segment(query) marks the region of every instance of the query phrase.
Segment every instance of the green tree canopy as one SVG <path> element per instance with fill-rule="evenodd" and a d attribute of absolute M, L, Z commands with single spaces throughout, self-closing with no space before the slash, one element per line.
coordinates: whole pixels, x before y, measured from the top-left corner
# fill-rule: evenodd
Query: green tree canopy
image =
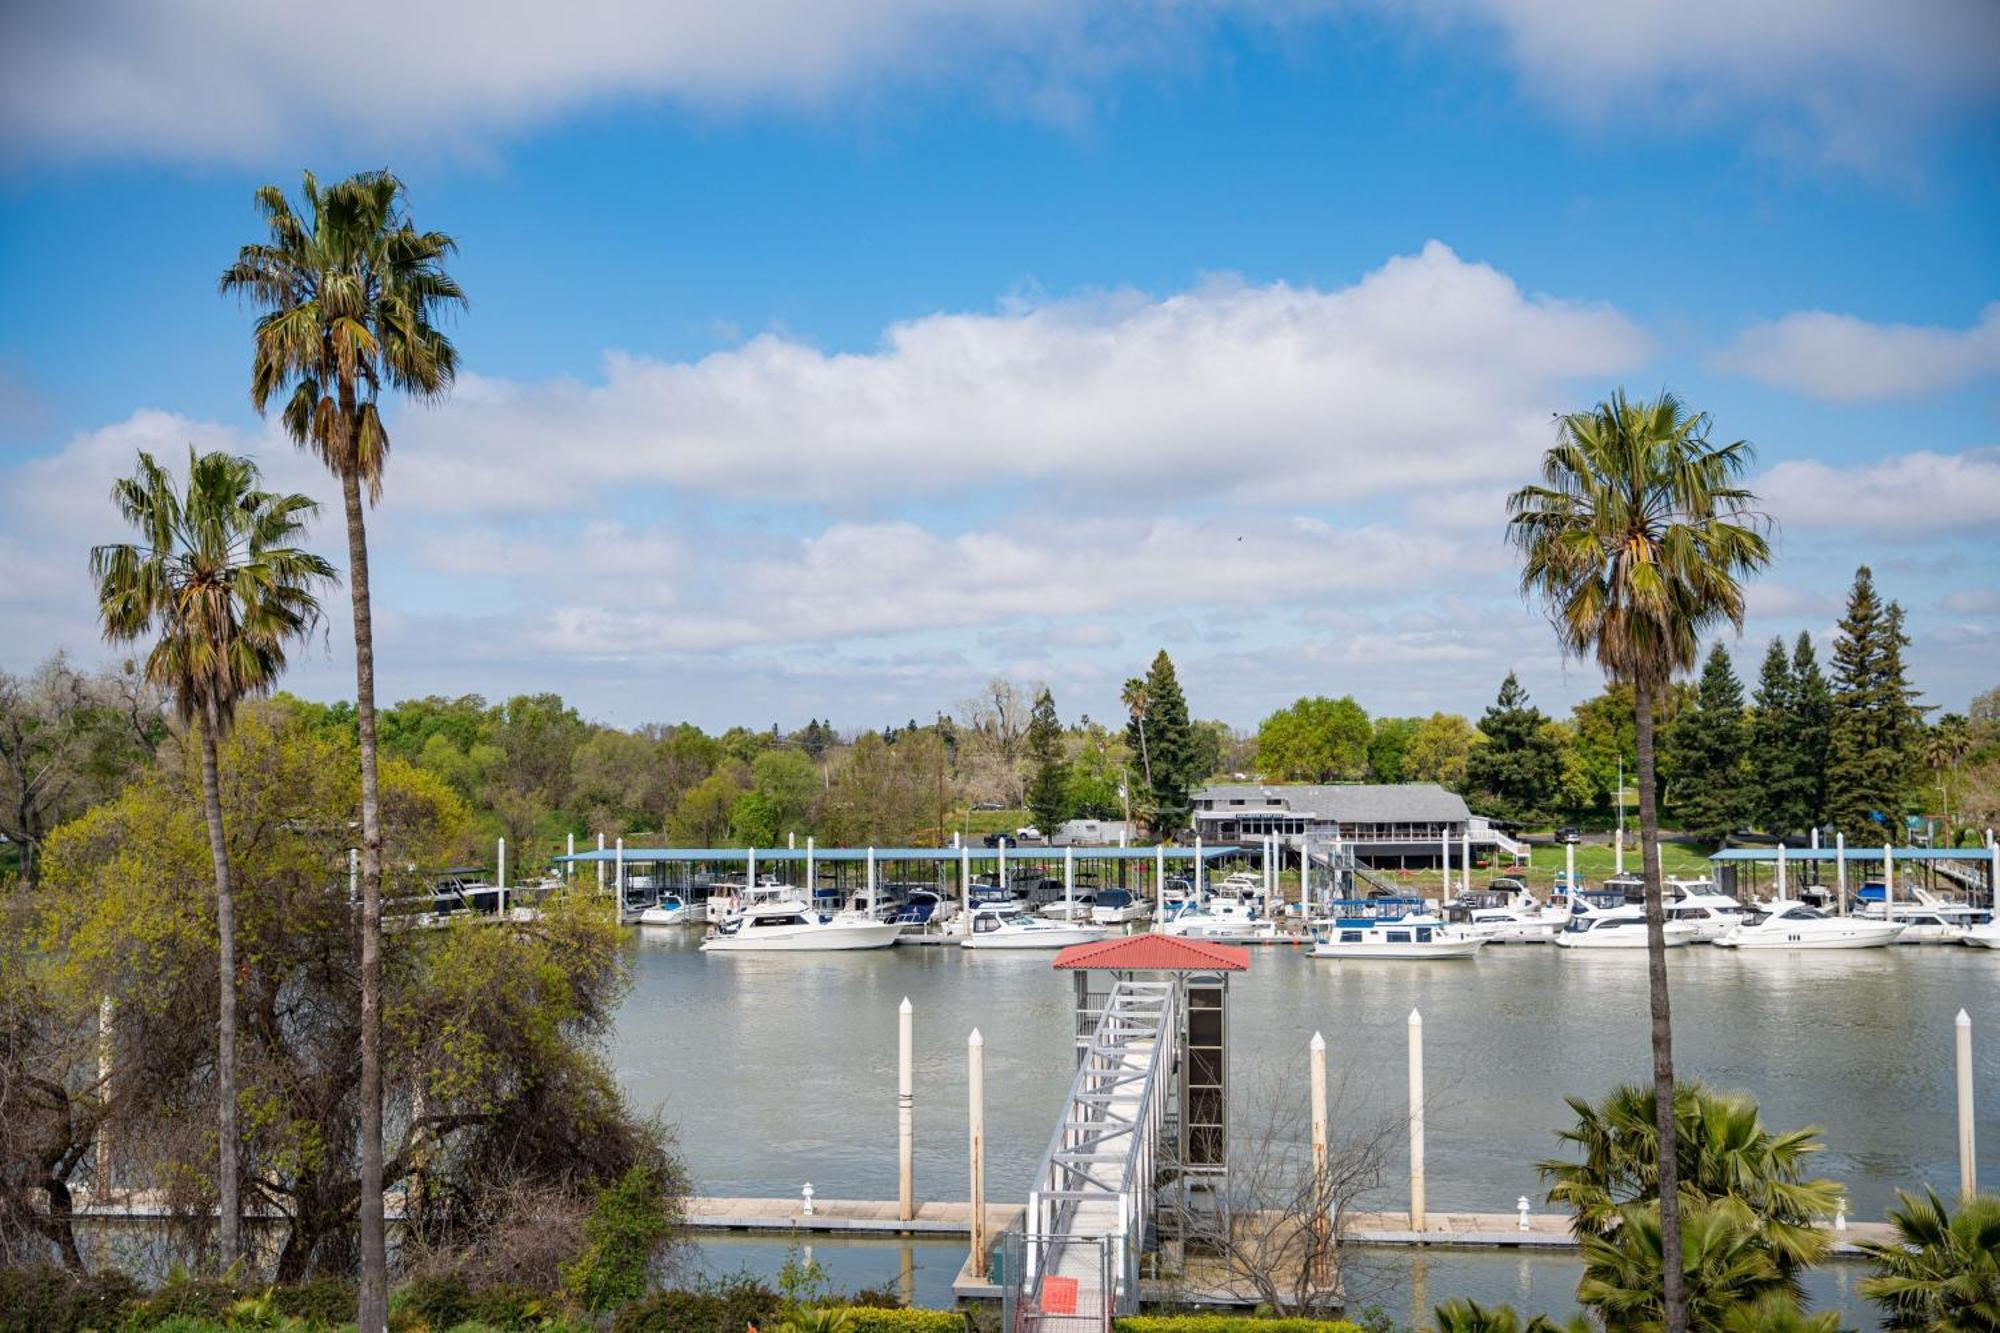
<path fill-rule="evenodd" d="M 1165 836 L 1184 829 L 1192 812 L 1191 788 L 1208 774 L 1193 771 L 1200 761 L 1193 739 L 1189 710 L 1171 660 L 1163 648 L 1155 657 L 1143 681 L 1128 682 L 1125 694 L 1131 717 L 1127 733 L 1128 748 L 1141 755 L 1143 774 L 1134 813 L 1142 815 L 1155 836 Z"/>
<path fill-rule="evenodd" d="M 802 838 L 814 831 L 813 808 L 822 786 L 818 766 L 802 751 L 791 749 L 771 749 L 757 755 L 750 768 L 750 789 L 735 800 L 731 808 L 731 828 L 736 841 L 753 846 L 776 846 L 784 842 L 788 832 Z"/>
<path fill-rule="evenodd" d="M 1676 806 L 1683 829 L 1716 842 L 1748 824 L 1752 803 L 1752 775 L 1749 763 L 1749 737 L 1741 687 L 1726 649 L 1719 643 L 1713 645 L 1704 667 L 1694 706 L 1681 712 L 1670 735 L 1669 747 L 1674 757 Z"/>
<path fill-rule="evenodd" d="M 1870 568 L 1859 568 L 1835 640 L 1827 777 L 1827 818 L 1851 839 L 1879 838 L 1899 825 L 1908 786 L 1915 738 L 1921 721 L 1903 668 L 1902 651 L 1907 645 L 1901 608 L 1893 602 L 1884 606 L 1876 594 Z"/>
<path fill-rule="evenodd" d="M 1032 822 L 1047 836 L 1052 836 L 1069 817 L 1069 771 L 1065 753 L 1063 732 L 1050 691 L 1044 687 L 1035 698 L 1026 738 L 1026 749 L 1031 771 L 1026 791 L 1027 808 Z"/>
<path fill-rule="evenodd" d="M 1436 712 L 1418 723 L 1404 751 L 1403 762 L 1404 780 L 1435 782 L 1457 792 L 1465 788 L 1468 759 L 1473 749 L 1482 739 L 1469 722 L 1461 715 Z"/>
<path fill-rule="evenodd" d="M 1257 735 L 1257 761 L 1260 774 L 1268 781 L 1325 783 L 1363 778 L 1368 773 L 1370 747 L 1375 734 L 1367 714 L 1350 695 L 1335 699 L 1319 696 L 1302 698 L 1262 720 Z"/>

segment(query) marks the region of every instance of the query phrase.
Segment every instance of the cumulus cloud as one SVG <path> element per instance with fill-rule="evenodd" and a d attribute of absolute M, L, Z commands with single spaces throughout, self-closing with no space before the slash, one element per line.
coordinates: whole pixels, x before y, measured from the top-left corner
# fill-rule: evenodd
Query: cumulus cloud
<path fill-rule="evenodd" d="M 890 498 L 944 496 L 1004 480 L 1140 494 L 1209 493 L 1252 502 L 1343 501 L 1426 486 L 1514 476 L 1547 443 L 1549 414 L 1573 397 L 1567 386 L 1635 369 L 1650 351 L 1646 334 L 1613 309 L 1523 293 L 1506 275 L 1433 242 L 1338 290 L 1219 281 L 1162 299 L 1132 293 L 1074 298 L 990 314 L 938 314 L 894 325 L 873 352 L 831 355 L 776 333 L 690 363 L 611 356 L 601 384 L 465 382 L 445 409 L 401 418 L 397 489 L 413 502 L 444 510 L 539 506 L 608 485 L 664 484 L 713 495 L 866 506 Z"/>
<path fill-rule="evenodd" d="M 1770 384 L 1831 402 L 1856 403 L 1912 397 L 1948 389 L 2000 373 L 2000 302 L 1987 305 L 1974 325 L 1966 329 L 1871 323 L 1849 315 L 1819 311 L 1799 312 L 1748 329 L 1715 358 L 1719 366 Z"/>
<path fill-rule="evenodd" d="M 1811 459 L 1788 460 L 1769 469 L 1755 486 L 1785 530 L 1864 531 L 1881 535 L 1910 537 L 1953 532 L 1991 531 L 2000 521 L 2000 449 L 1988 448 L 1949 454 L 1922 450 L 1851 465 L 1834 465 Z"/>

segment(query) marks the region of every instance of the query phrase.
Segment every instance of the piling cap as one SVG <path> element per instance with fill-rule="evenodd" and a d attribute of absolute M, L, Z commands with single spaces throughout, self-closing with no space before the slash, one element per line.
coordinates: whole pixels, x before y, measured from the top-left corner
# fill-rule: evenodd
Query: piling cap
<path fill-rule="evenodd" d="M 1309 1045 L 1311 1050 L 1315 1052 L 1324 1052 L 1326 1049 L 1326 1043 L 1324 1037 L 1320 1032 L 1316 1031 L 1311 1039 Z"/>
<path fill-rule="evenodd" d="M 1971 1021 L 1968 1012 L 1962 1007 L 1958 1012 L 1955 1019 L 1955 1025 L 1962 1027 L 1970 1027 Z"/>
<path fill-rule="evenodd" d="M 1424 1022 L 1418 1009 L 1413 1008 L 1410 1013 L 1408 1021 L 1411 1026 L 1421 1026 Z"/>
<path fill-rule="evenodd" d="M 983 1047 L 984 1043 L 984 1039 L 979 1029 L 975 1027 L 971 1032 L 968 1038 L 968 1045 L 975 1047 Z"/>
<path fill-rule="evenodd" d="M 899 1013 L 909 1013 L 913 1012 L 912 1002 L 906 995 L 902 1000 L 899 1006 Z"/>

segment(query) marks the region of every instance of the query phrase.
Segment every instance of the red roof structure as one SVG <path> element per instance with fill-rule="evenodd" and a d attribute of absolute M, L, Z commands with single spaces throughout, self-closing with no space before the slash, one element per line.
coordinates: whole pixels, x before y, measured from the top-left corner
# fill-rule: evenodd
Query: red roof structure
<path fill-rule="evenodd" d="M 1068 947 L 1057 954 L 1053 966 L 1059 970 L 1168 971 L 1248 971 L 1250 959 L 1249 949 L 1149 932 Z"/>

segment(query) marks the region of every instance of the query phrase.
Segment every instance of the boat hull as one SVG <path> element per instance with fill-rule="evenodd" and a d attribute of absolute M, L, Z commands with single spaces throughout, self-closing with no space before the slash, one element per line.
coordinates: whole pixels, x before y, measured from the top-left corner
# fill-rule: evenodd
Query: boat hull
<path fill-rule="evenodd" d="M 1413 961 L 1471 959 L 1490 941 L 1477 937 L 1466 939 L 1451 939 L 1404 943 L 1371 942 L 1349 943 L 1322 941 L 1315 944 L 1311 954 L 1316 958 L 1363 961 Z"/>
<path fill-rule="evenodd" d="M 1961 941 L 1965 946 L 2000 950 L 2000 924 L 1972 928 L 1966 932 Z"/>
<path fill-rule="evenodd" d="M 703 952 L 822 952 L 867 950 L 885 948 L 895 944 L 903 929 L 897 922 L 866 922 L 825 924 L 800 927 L 774 927 L 762 932 L 712 936 L 700 945 Z"/>
<path fill-rule="evenodd" d="M 1076 944 L 1093 943 L 1110 937 L 1113 932 L 1107 927 L 1075 925 L 1056 925 L 1049 929 L 1027 930 L 995 930 L 967 936 L 959 941 L 961 948 L 983 950 L 1044 950 L 1065 948 Z"/>
<path fill-rule="evenodd" d="M 1647 931 L 1612 932 L 1598 938 L 1592 938 L 1598 932 L 1563 932 L 1553 941 L 1561 948 L 1615 951 L 1644 951 L 1647 946 Z M 1668 931 L 1663 944 L 1668 948 L 1684 947 L 1692 941 L 1688 934 Z"/>
<path fill-rule="evenodd" d="M 1766 933 L 1738 930 L 1715 941 L 1718 947 L 1746 950 L 1784 951 L 1859 949 L 1885 947 L 1895 942 L 1903 929 L 1898 926 L 1877 925 L 1861 926 L 1857 925 L 1835 932 L 1808 932 L 1792 931 Z"/>

